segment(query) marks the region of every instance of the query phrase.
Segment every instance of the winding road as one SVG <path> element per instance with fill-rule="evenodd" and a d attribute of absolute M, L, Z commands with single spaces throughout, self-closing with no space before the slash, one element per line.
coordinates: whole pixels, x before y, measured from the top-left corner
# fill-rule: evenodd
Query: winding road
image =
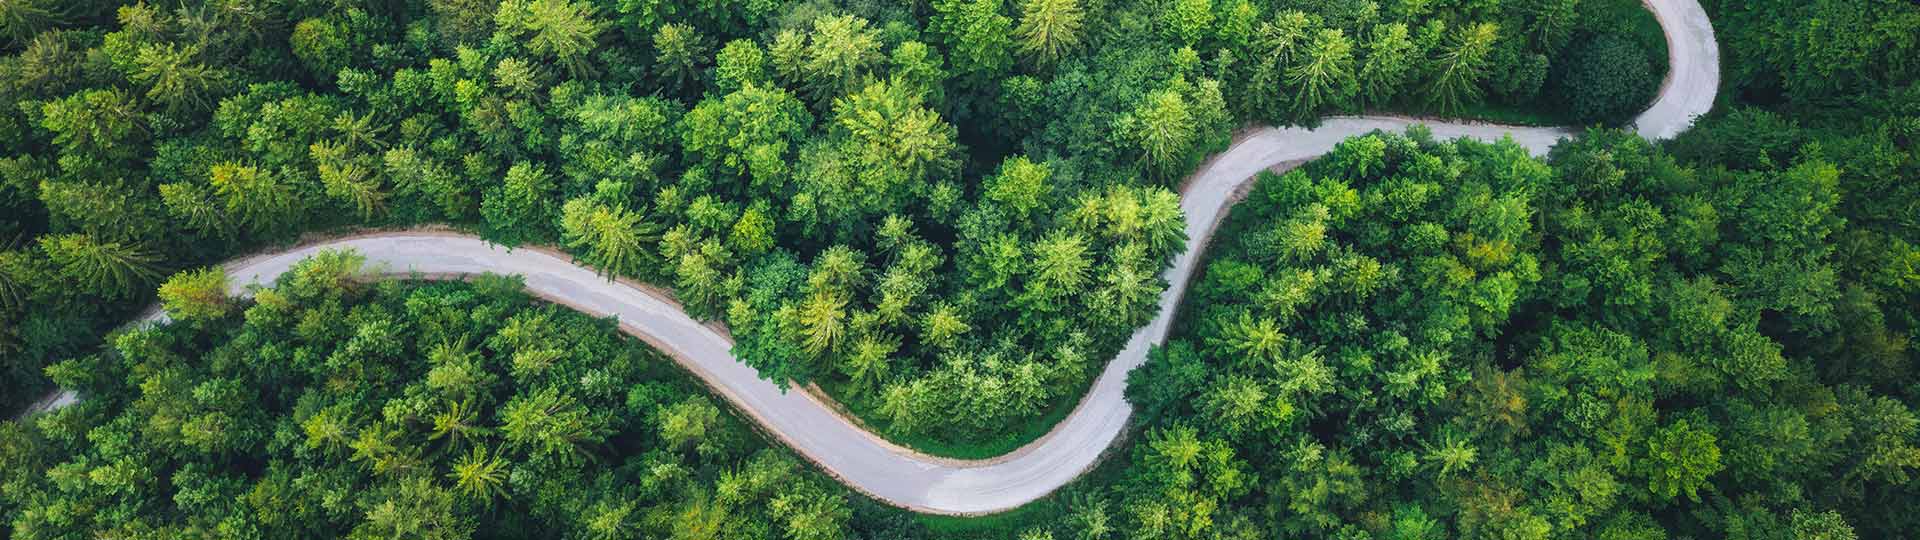
<path fill-rule="evenodd" d="M 956 460 L 925 455 L 888 442 L 856 425 L 807 392 L 784 392 L 730 355 L 731 341 L 722 329 L 693 320 L 674 302 L 637 283 L 608 280 L 557 252 L 530 248 L 508 250 L 468 235 L 442 232 L 385 233 L 334 240 L 226 263 L 233 293 L 246 296 L 254 286 L 269 284 L 290 266 L 322 250 L 349 249 L 364 254 L 376 274 L 452 277 L 488 273 L 520 275 L 533 294 L 592 315 L 616 317 L 622 329 L 667 353 L 786 444 L 846 484 L 880 500 L 918 512 L 959 515 L 982 514 L 1011 509 L 1044 496 L 1090 469 L 1126 428 L 1131 408 L 1122 395 L 1127 372 L 1144 362 L 1150 348 L 1166 339 L 1176 308 L 1214 228 L 1236 191 L 1259 172 L 1281 164 L 1307 160 L 1330 151 L 1340 140 L 1378 130 L 1399 131 L 1423 123 L 1439 138 L 1469 137 L 1488 141 L 1508 137 L 1538 155 L 1575 131 L 1557 128 L 1532 128 L 1387 117 L 1335 117 L 1314 128 L 1264 128 L 1244 133 L 1230 149 L 1208 160 L 1181 190 L 1189 246 L 1163 275 L 1171 285 L 1160 297 L 1158 317 L 1136 332 L 1105 369 L 1072 413 L 1043 437 L 1009 454 L 986 460 Z M 1675 136 L 1712 107 L 1719 82 L 1719 53 L 1707 15 L 1695 0 L 1645 0 L 1668 35 L 1671 70 L 1653 105 L 1634 122 L 1640 134 L 1657 139 Z M 50 397 L 38 409 L 56 408 L 75 401 L 71 392 Z M 156 312 L 144 320 L 159 321 L 166 317 Z"/>

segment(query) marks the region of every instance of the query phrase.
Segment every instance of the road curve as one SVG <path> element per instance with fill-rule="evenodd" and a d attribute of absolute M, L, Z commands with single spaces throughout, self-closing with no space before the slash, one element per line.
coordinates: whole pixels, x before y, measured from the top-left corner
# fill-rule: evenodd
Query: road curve
<path fill-rule="evenodd" d="M 1123 396 L 1126 374 L 1144 361 L 1150 347 L 1165 340 L 1176 308 L 1209 237 L 1235 191 L 1263 169 L 1320 156 L 1345 138 L 1378 130 L 1399 131 L 1423 123 L 1439 138 L 1511 139 L 1538 155 L 1574 131 L 1560 128 L 1531 128 L 1386 117 L 1335 117 L 1314 128 L 1263 128 L 1244 134 L 1231 148 L 1206 162 L 1181 191 L 1190 244 L 1163 275 L 1171 285 L 1160 297 L 1158 316 L 1136 332 L 1098 378 L 1073 412 L 1042 438 L 1007 455 L 987 460 L 955 460 L 924 455 L 888 442 L 858 426 L 806 392 L 784 392 L 730 355 L 731 341 L 723 330 L 691 319 L 677 304 L 633 282 L 607 280 L 556 252 L 526 248 L 509 250 L 468 235 L 442 232 L 385 233 L 334 240 L 226 263 L 233 293 L 247 295 L 253 287 L 267 284 L 295 263 L 325 249 L 352 249 L 366 256 L 374 272 L 391 275 L 419 274 L 446 277 L 491 273 L 520 275 L 533 294 L 593 315 L 616 317 L 621 329 L 666 352 L 786 444 L 850 486 L 883 501 L 918 512 L 964 515 L 1008 510 L 1044 496 L 1088 470 L 1125 429 L 1132 409 Z M 1635 120 L 1638 133 L 1656 139 L 1675 136 L 1712 107 L 1718 85 L 1718 49 L 1706 14 L 1695 0 L 1646 0 L 1669 38 L 1671 71 L 1652 106 Z M 63 392 L 46 400 L 38 410 L 73 403 L 73 394 Z M 146 320 L 165 320 L 157 312 Z"/>

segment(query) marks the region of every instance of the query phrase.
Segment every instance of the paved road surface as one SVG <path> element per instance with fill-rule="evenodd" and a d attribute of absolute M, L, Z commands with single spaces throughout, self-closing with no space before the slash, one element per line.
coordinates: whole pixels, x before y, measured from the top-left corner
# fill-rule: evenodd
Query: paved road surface
<path fill-rule="evenodd" d="M 355 249 L 384 273 L 450 275 L 491 273 L 523 275 L 529 290 L 542 297 L 597 316 L 616 316 L 623 330 L 640 337 L 668 353 L 795 450 L 847 484 L 877 498 L 916 511 L 945 514 L 978 514 L 1010 509 L 1046 495 L 1089 469 L 1124 429 L 1132 407 L 1122 398 L 1126 373 L 1143 362 L 1150 347 L 1166 339 L 1171 318 L 1210 235 L 1233 192 L 1260 171 L 1278 164 L 1307 160 L 1324 153 L 1345 138 L 1377 130 L 1398 132 L 1415 123 L 1427 124 L 1439 138 L 1470 137 L 1487 141 L 1509 136 L 1534 153 L 1542 153 L 1572 131 L 1554 128 L 1523 128 L 1384 117 L 1341 117 L 1328 119 L 1316 129 L 1266 128 L 1246 134 L 1225 152 L 1209 160 L 1187 183 L 1182 194 L 1190 246 L 1164 275 L 1172 286 L 1161 296 L 1159 316 L 1136 333 L 1102 373 L 1075 410 L 1044 437 L 1012 453 L 988 460 L 966 461 L 926 456 L 890 443 L 858 427 L 804 392 L 785 393 L 730 356 L 731 341 L 723 332 L 693 320 L 671 302 L 628 282 L 610 282 L 561 255 L 536 249 L 506 250 L 469 236 L 431 232 L 393 233 L 342 239 L 227 264 L 235 292 L 244 294 L 248 286 L 268 283 L 292 264 L 323 249 Z M 1718 51 L 1707 16 L 1695 0 L 1647 0 L 1669 36 L 1672 70 L 1655 102 L 1635 123 L 1640 133 L 1654 139 L 1674 136 L 1711 108 L 1718 85 Z M 70 392 L 50 397 L 44 407 L 58 407 L 75 401 Z"/>

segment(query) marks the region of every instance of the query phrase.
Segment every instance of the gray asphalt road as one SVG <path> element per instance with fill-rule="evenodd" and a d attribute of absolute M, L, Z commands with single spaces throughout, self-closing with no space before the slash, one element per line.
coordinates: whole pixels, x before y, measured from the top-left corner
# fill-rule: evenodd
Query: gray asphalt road
<path fill-rule="evenodd" d="M 1509 137 L 1537 155 L 1573 132 L 1556 128 L 1530 128 L 1385 117 L 1332 117 L 1316 129 L 1264 128 L 1247 134 L 1225 152 L 1210 159 L 1187 183 L 1182 193 L 1190 246 L 1164 275 L 1172 285 L 1160 298 L 1160 315 L 1136 333 L 1102 373 L 1077 408 L 1045 437 L 1012 453 L 989 460 L 965 461 L 926 456 L 890 443 L 863 430 L 804 392 L 785 393 L 730 356 L 731 340 L 722 332 L 693 320 L 672 303 L 631 283 L 611 282 L 557 254 L 539 250 L 507 250 L 468 236 L 430 232 L 384 234 L 342 239 L 227 264 L 236 294 L 252 286 L 267 283 L 294 263 L 324 249 L 357 249 L 383 273 L 450 275 L 489 273 L 522 275 L 534 294 L 597 316 L 616 316 L 623 330 L 644 339 L 668 353 L 788 445 L 852 487 L 899 506 L 927 513 L 974 514 L 1010 509 L 1046 495 L 1088 470 L 1123 431 L 1132 409 L 1122 396 L 1126 373 L 1143 362 L 1150 347 L 1166 339 L 1171 317 L 1212 231 L 1233 192 L 1259 172 L 1277 164 L 1307 160 L 1324 153 L 1345 138 L 1377 130 L 1400 131 L 1413 124 L 1426 124 L 1440 138 L 1466 137 L 1487 140 Z M 1711 108 L 1718 85 L 1718 51 L 1707 15 L 1694 0 L 1647 0 L 1669 35 L 1672 71 L 1653 105 L 1635 121 L 1639 132 L 1653 139 L 1677 135 Z M 69 392 L 48 398 L 47 408 L 74 402 Z"/>

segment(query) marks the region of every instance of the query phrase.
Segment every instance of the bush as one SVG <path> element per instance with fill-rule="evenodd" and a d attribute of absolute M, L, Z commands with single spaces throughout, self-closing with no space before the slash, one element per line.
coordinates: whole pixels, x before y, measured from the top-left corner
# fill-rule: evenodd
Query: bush
<path fill-rule="evenodd" d="M 1657 78 L 1643 48 L 1629 40 L 1617 35 L 1606 34 L 1575 44 L 1568 55 L 1558 62 L 1559 72 L 1554 85 L 1555 93 L 1572 118 L 1583 123 L 1618 124 L 1625 121 L 1648 105 L 1657 87 Z"/>

